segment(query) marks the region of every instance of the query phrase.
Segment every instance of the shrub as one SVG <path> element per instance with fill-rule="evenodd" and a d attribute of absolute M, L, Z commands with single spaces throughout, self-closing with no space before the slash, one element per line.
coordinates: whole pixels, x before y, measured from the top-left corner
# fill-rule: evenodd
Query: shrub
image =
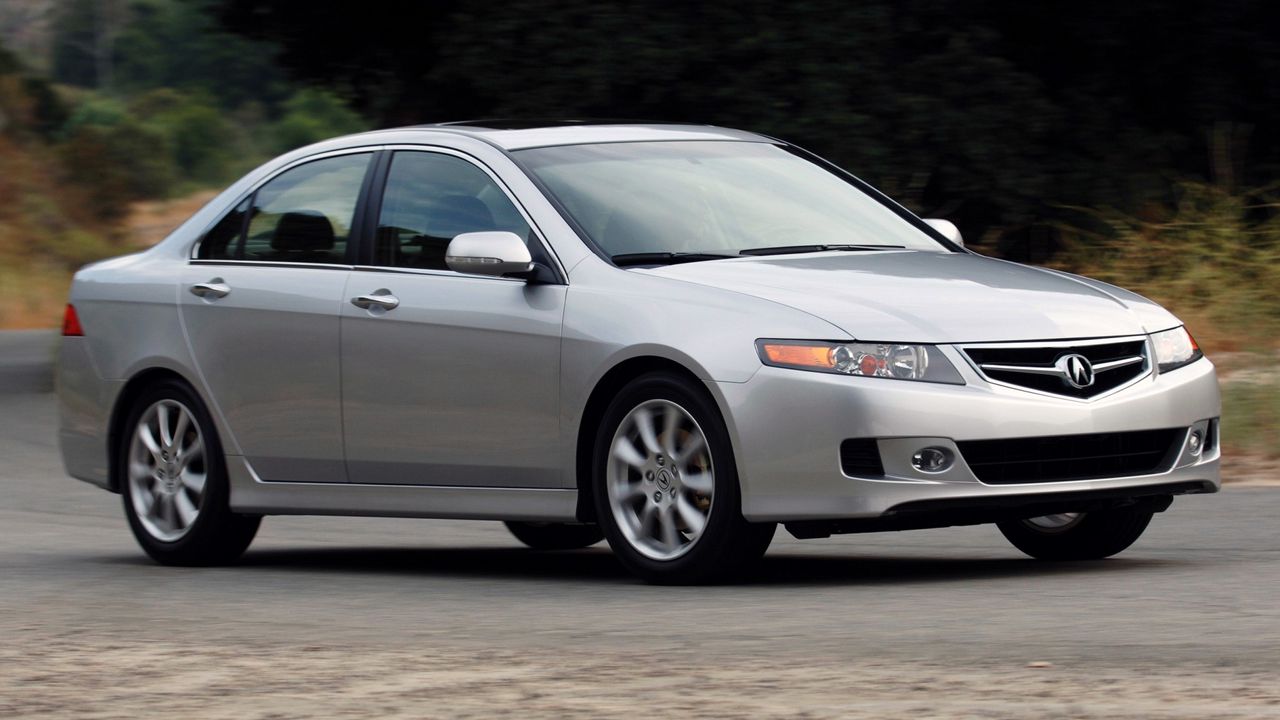
<path fill-rule="evenodd" d="M 69 181 L 83 189 L 94 215 L 105 220 L 118 219 L 126 213 L 129 201 L 165 196 L 174 178 L 174 169 L 168 150 L 167 137 L 131 119 L 113 127 L 80 126 L 61 146 L 60 152 L 64 173 Z"/>
<path fill-rule="evenodd" d="M 201 183 L 217 183 L 225 180 L 233 155 L 233 133 L 229 123 L 218 109 L 198 98 L 189 98 L 150 118 L 147 124 L 167 139 L 174 163 L 186 179 Z"/>
<path fill-rule="evenodd" d="M 1280 328 L 1280 204 L 1273 200 L 1269 190 L 1233 192 L 1211 184 L 1185 181 L 1178 186 L 1176 200 L 1163 217 L 1147 221 L 1112 210 L 1083 212 L 1097 222 L 1097 229 L 1066 228 L 1067 246 L 1057 266 L 1131 289 L 1162 303 L 1184 319 L 1198 339 L 1216 349 L 1260 349 L 1274 345 Z"/>
<path fill-rule="evenodd" d="M 86 93 L 73 107 L 63 128 L 64 133 L 68 138 L 78 130 L 85 127 L 104 128 L 111 128 L 124 122 L 128 116 L 126 106 L 119 100 L 94 93 Z"/>
<path fill-rule="evenodd" d="M 274 129 L 277 152 L 283 152 L 335 136 L 357 132 L 365 129 L 367 123 L 335 94 L 318 89 L 302 89 L 282 104 L 283 114 Z"/>

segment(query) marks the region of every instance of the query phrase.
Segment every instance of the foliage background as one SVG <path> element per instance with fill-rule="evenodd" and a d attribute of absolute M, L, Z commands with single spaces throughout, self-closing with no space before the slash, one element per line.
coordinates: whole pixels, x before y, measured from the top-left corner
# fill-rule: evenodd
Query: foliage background
<path fill-rule="evenodd" d="M 321 138 L 368 128 L 483 117 L 634 118 L 724 124 L 786 138 L 844 165 L 923 215 L 950 217 L 978 252 L 1084 272 L 1138 290 L 1174 308 L 1225 368 L 1275 365 L 1280 298 L 1277 180 L 1280 175 L 1280 4 L 1256 0 L 1047 4 L 1007 0 L 900 0 L 664 3 L 609 0 L 544 0 L 317 3 L 311 0 L 4 0 L 0 2 L 0 327 L 55 325 L 70 272 L 81 263 L 132 249 L 132 218 L 141 204 L 184 198 L 227 182 L 267 157 Z M 1268 449 L 1280 446 L 1274 434 L 1280 395 L 1273 374 L 1262 374 L 1264 392 L 1238 391 Z"/>

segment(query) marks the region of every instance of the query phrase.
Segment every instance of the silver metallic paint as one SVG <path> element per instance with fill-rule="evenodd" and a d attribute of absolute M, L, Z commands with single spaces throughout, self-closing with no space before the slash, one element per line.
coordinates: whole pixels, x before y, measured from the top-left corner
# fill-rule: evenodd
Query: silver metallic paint
<path fill-rule="evenodd" d="M 1178 326 L 1177 318 L 1144 298 L 1099 281 L 962 253 L 830 253 L 695 263 L 648 270 L 615 268 L 593 253 L 505 151 L 568 142 L 625 142 L 656 139 L 771 141 L 758 135 L 716 128 L 640 125 L 492 131 L 461 127 L 397 129 L 331 140 L 278 157 L 232 185 L 157 246 L 143 253 L 98 263 L 79 272 L 71 293 L 87 337 L 63 339 L 58 369 L 63 457 L 71 475 L 106 486 L 108 420 L 124 383 L 144 370 L 161 367 L 188 380 L 210 408 L 229 462 L 233 507 L 242 511 L 548 520 L 571 520 L 577 503 L 576 446 L 586 398 L 605 373 L 627 359 L 656 357 L 680 364 L 705 383 L 730 428 L 748 519 L 775 520 L 874 516 L 902 501 L 1133 486 L 1187 479 L 1218 481 L 1218 450 L 1157 476 L 991 488 L 976 481 L 962 464 L 927 478 L 910 468 L 908 450 L 966 439 L 1191 426 L 1221 413 L 1216 379 L 1207 359 L 1165 375 L 1151 374 L 1124 391 L 1088 404 L 987 384 L 950 343 L 1091 338 L 1152 332 Z M 498 179 L 542 238 L 568 285 L 532 286 L 519 281 L 442 273 L 190 261 L 195 242 L 223 211 L 287 166 L 326 153 L 387 148 L 437 150 L 469 158 Z M 752 345 L 760 337 L 938 343 L 969 384 L 959 387 L 761 367 Z M 845 477 L 836 453 L 841 438 L 879 436 L 891 477 L 879 481 Z M 236 376 L 264 348 L 297 366 L 297 372 L 275 378 Z M 381 288 L 394 289 L 402 305 L 378 318 L 348 303 L 351 296 Z M 350 454 L 335 437 L 336 371 L 354 392 L 343 427 L 353 428 Z M 187 284 L 223 278 L 233 292 L 213 302 L 190 295 Z M 229 300 L 255 321 L 237 323 L 215 317 L 216 303 L 236 314 Z M 457 347 L 479 354 L 475 367 L 464 367 L 445 351 Z M 336 468 L 351 460 L 361 478 L 382 484 L 349 483 Z M 351 344 L 339 370 L 335 326 Z M 302 420 L 308 434 L 278 427 L 287 419 Z"/>

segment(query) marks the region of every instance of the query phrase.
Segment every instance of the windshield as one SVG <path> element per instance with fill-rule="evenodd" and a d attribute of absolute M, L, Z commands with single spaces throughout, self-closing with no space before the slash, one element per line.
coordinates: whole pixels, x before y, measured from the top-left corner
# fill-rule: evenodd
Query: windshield
<path fill-rule="evenodd" d="M 672 254 L 688 254 L 689 259 L 712 259 L 722 256 L 831 249 L 874 249 L 886 247 L 945 252 L 947 248 L 845 179 L 781 147 L 765 143 L 713 141 L 665 141 L 548 147 L 518 151 L 517 158 L 544 184 L 587 235 L 609 257 Z"/>

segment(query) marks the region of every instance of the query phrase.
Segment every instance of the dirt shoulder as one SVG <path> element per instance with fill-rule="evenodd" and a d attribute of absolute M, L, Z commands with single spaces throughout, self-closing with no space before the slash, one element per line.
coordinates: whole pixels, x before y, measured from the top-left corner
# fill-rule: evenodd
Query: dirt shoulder
<path fill-rule="evenodd" d="M 1242 668 L 1181 668 L 1038 667 L 1034 659 L 1013 667 L 867 661 L 851 664 L 814 658 L 704 657 L 692 649 L 632 654 L 598 653 L 586 647 L 564 652 L 436 647 L 407 650 L 317 645 L 219 646 L 186 642 L 95 642 L 76 637 L 30 643 L 33 636 L 0 649 L 0 717 L 104 718 L 170 716 L 238 719 L 324 717 L 372 718 L 517 716 L 523 718 L 612 717 L 986 718 L 1280 718 L 1280 676 L 1273 670 Z"/>
<path fill-rule="evenodd" d="M 1253 455 L 1233 454 L 1228 452 L 1223 455 L 1222 468 L 1223 483 L 1235 487 L 1280 487 L 1280 459 L 1269 458 Z"/>

